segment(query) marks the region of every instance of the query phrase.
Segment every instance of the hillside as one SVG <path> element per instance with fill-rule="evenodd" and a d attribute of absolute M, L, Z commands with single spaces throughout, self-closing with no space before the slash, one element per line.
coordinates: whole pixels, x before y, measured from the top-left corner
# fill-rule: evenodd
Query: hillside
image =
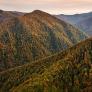
<path fill-rule="evenodd" d="M 56 17 L 71 24 L 75 26 L 81 30 L 85 32 L 89 35 L 92 36 L 92 31 L 91 33 L 92 29 L 91 31 L 92 25 L 91 27 L 92 21 L 91 22 L 92 18 L 92 12 L 88 12 L 90 13 L 77 14 L 73 15 L 62 15 L 64 14 L 56 15 Z"/>
<path fill-rule="evenodd" d="M 91 38 L 84 41 L 64 51 L 56 54 L 52 56 L 45 58 L 41 60 L 21 66 L 14 68 L 8 70 L 0 73 L 0 92 L 44 92 L 42 91 L 51 92 L 88 92 L 92 92 L 92 55 L 92 38 Z"/>
<path fill-rule="evenodd" d="M 77 27 L 83 30 L 90 36 L 92 36 L 92 17 L 88 18 L 87 18 L 83 20 L 78 22 L 76 26 L 79 26 Z M 86 32 L 86 30 L 87 30 L 87 31 Z"/>
<path fill-rule="evenodd" d="M 47 56 L 49 56 L 55 53 L 63 50 L 74 45 L 83 40 L 87 38 L 87 36 L 82 32 L 77 29 L 71 25 L 61 20 L 60 20 L 49 14 L 38 10 L 36 10 L 31 13 L 23 14 L 25 15 L 15 17 L 11 17 L 10 19 L 3 21 L 0 24 L 0 42 L 1 46 L 0 51 L 0 71 L 6 70 L 6 69 L 20 65 L 37 60 L 43 58 Z"/>
<path fill-rule="evenodd" d="M 24 13 L 20 12 L 12 11 L 8 11 L 0 10 L 0 22 L 2 22 L 12 18 L 24 15 Z"/>

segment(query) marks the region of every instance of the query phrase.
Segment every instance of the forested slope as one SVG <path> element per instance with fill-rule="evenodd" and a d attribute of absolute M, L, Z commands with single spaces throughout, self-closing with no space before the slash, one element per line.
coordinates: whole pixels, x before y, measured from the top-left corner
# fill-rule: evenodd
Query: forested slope
<path fill-rule="evenodd" d="M 72 92 L 91 92 L 92 90 L 92 54 L 92 38 L 88 39 L 87 40 L 80 43 L 62 52 L 58 53 L 54 55 L 32 63 L 22 66 L 11 69 L 8 70 L 0 73 L 0 91 L 3 92 L 39 92 L 44 92 L 42 91 L 51 92 L 67 92 L 65 91 Z"/>
<path fill-rule="evenodd" d="M 0 50 L 0 71 L 2 71 L 16 66 L 25 64 L 26 63 L 32 62 L 32 61 L 40 59 L 51 55 L 57 52 L 62 51 L 69 47 L 70 47 L 87 38 L 86 34 L 83 33 L 71 25 L 65 22 L 60 20 L 49 14 L 38 10 L 29 13 L 19 16 L 14 17 L 14 16 L 0 23 L 0 45 L 1 43 Z M 1 11 L 1 14 L 3 17 L 2 12 L 4 11 Z M 12 13 L 7 12 L 10 14 Z"/>

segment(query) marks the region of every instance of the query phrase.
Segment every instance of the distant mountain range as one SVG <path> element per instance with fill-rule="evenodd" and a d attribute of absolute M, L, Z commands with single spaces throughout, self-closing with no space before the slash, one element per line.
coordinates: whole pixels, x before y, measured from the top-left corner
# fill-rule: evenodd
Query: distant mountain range
<path fill-rule="evenodd" d="M 12 12 L 0 11 L 0 17 L 2 21 L 0 24 L 0 71 L 5 70 L 9 68 L 13 67 L 37 60 L 56 53 L 70 47 L 87 38 L 86 34 L 80 31 L 76 28 L 71 25 L 70 24 L 58 19 L 55 17 L 47 13 L 43 12 L 39 10 L 32 11 L 34 12 L 24 14 L 22 13 L 16 12 Z M 5 18 L 2 18 L 3 17 Z"/>
<path fill-rule="evenodd" d="M 92 36 L 92 12 L 88 13 L 79 14 L 71 15 L 67 15 L 59 14 L 61 15 L 56 15 L 56 17 L 69 23 L 73 25 L 81 30 L 85 32 L 89 35 Z"/>
<path fill-rule="evenodd" d="M 49 92 L 92 92 L 92 38 L 90 38 L 62 52 L 60 52 L 56 54 L 38 61 L 32 63 L 26 64 L 22 66 L 11 69 L 5 71 L 0 73 L 0 92 L 46 92 L 44 91 Z"/>

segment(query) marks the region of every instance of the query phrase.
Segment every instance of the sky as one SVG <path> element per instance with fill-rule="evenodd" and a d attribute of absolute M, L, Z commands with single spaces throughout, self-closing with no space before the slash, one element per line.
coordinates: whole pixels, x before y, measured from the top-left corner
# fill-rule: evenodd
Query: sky
<path fill-rule="evenodd" d="M 47 12 L 51 14 L 69 14 L 69 15 L 78 13 L 82 13 L 91 12 L 92 10 L 92 0 L 0 0 L 0 9 L 11 11 L 17 11 L 26 12 L 30 12 L 34 10 L 41 10 Z"/>

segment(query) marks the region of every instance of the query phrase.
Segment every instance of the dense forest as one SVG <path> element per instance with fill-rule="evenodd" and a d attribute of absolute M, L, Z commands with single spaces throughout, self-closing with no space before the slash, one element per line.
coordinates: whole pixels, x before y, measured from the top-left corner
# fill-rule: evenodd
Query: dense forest
<path fill-rule="evenodd" d="M 38 60 L 45 57 L 50 56 L 60 51 L 62 51 L 70 47 L 71 47 L 81 41 L 86 39 L 87 38 L 86 34 L 80 31 L 76 28 L 69 24 L 61 20 L 60 20 L 53 16 L 47 13 L 38 10 L 31 12 L 33 13 L 28 13 L 24 14 L 19 12 L 10 12 L 2 11 L 1 9 L 0 14 L 1 18 L 0 20 L 3 22 L 0 22 L 0 71 L 3 71 L 7 69 L 25 64 L 33 61 Z"/>
<path fill-rule="evenodd" d="M 46 58 L 40 59 L 42 60 L 38 60 L 35 62 L 31 63 L 21 66 L 4 71 L 0 73 L 0 92 L 91 92 L 92 90 L 92 38 L 91 38 L 84 41 L 64 51 L 53 55 Z"/>

